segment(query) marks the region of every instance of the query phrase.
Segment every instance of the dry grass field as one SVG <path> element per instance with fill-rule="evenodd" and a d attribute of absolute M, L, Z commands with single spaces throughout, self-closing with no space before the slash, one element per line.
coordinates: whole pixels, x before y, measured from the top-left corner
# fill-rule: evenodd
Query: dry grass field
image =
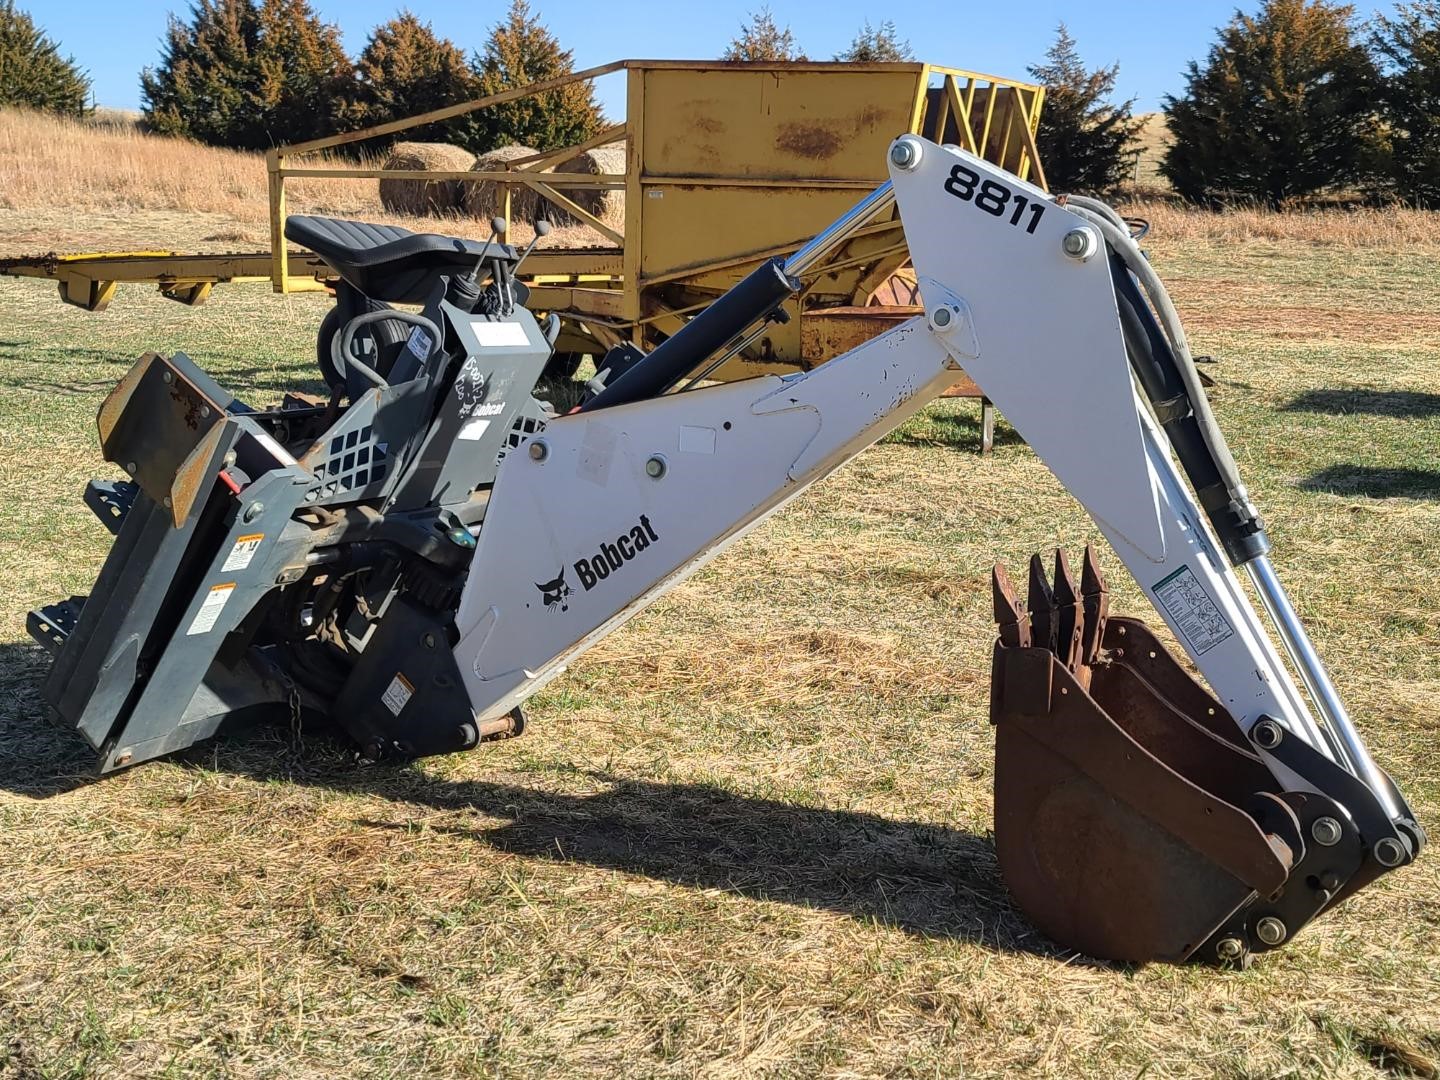
<path fill-rule="evenodd" d="M 215 148 L 144 133 L 131 123 L 96 123 L 63 119 L 15 109 L 0 109 L 0 257 L 73 251 L 170 250 L 199 252 L 263 250 L 269 248 L 265 163 L 262 155 Z M 388 213 L 382 209 L 374 179 L 310 179 L 289 180 L 286 188 L 292 212 L 359 218 L 433 230 L 437 221 Z M 596 243 L 601 238 L 586 228 L 558 229 L 542 246 Z M 445 222 L 445 231 L 484 239 L 488 223 L 459 215 Z M 515 239 L 529 240 L 529 231 L 517 224 Z M 352 164 L 315 158 L 310 162 L 343 166 Z"/>
<path fill-rule="evenodd" d="M 141 351 L 184 349 L 243 399 L 316 385 L 311 338 L 326 301 L 234 286 L 193 310 L 132 288 L 101 316 L 62 307 L 45 282 L 0 280 L 0 949 L 0 1077 L 872 1077 L 1434 1077 L 1440 1057 L 1440 856 L 1385 879 L 1246 972 L 1094 964 L 1039 937 L 1009 904 L 989 842 L 993 736 L 985 720 L 991 632 L 988 566 L 1062 544 L 1075 553 L 1096 531 L 1025 445 L 1002 424 L 995 454 L 981 459 L 974 403 L 942 401 L 814 490 L 606 643 L 537 698 L 524 738 L 406 767 L 363 767 L 322 735 L 259 729 L 92 784 L 85 747 L 47 724 L 38 686 L 47 662 L 22 629 L 28 607 L 89 588 L 109 540 L 79 498 L 88 477 L 117 475 L 96 453 L 93 414 L 102 396 Z M 1276 539 L 1276 562 L 1378 758 L 1404 786 L 1422 820 L 1439 821 L 1440 295 L 1436 218 L 1422 215 L 1200 215 L 1155 206 L 1149 250 L 1174 292 L 1197 351 L 1216 355 L 1214 404 Z M 87 182 L 20 196 L 26 151 L 0 140 L 0 248 L 90 247 L 143 213 L 176 214 L 141 178 L 106 192 Z M 254 222 L 254 175 L 237 159 L 233 203 L 208 202 L 194 176 L 187 209 L 220 230 Z M 1120 610 L 1143 614 L 1137 592 L 1109 559 Z M 65 222 L 52 244 L 41 221 Z"/>

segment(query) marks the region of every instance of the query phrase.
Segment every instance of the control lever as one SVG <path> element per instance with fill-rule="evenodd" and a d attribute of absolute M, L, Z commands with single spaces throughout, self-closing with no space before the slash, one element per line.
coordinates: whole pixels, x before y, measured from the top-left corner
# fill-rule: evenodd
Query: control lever
<path fill-rule="evenodd" d="M 552 227 L 550 222 L 544 219 L 538 219 L 534 226 L 535 234 L 530 243 L 524 250 L 510 272 L 514 274 L 534 250 L 540 239 L 550 234 Z"/>

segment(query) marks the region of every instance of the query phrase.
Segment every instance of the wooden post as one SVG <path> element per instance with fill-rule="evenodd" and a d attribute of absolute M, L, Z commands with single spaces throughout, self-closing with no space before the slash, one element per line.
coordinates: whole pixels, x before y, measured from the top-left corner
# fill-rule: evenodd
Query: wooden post
<path fill-rule="evenodd" d="M 271 254 L 271 278 L 273 291 L 280 293 L 288 292 L 288 254 L 284 232 L 286 213 L 286 204 L 283 173 L 284 159 L 275 149 L 266 153 L 268 178 Z"/>

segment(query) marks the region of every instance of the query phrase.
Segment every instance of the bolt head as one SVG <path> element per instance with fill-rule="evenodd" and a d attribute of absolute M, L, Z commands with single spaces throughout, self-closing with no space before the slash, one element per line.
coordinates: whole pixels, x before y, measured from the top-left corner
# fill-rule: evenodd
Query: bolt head
<path fill-rule="evenodd" d="M 1216 956 L 1223 961 L 1232 961 L 1237 959 L 1244 953 L 1244 943 L 1236 937 L 1226 937 L 1216 943 Z"/>
<path fill-rule="evenodd" d="M 1094 229 L 1086 225 L 1069 230 L 1062 239 L 1062 250 L 1067 257 L 1079 261 L 1086 261 L 1100 250 L 1100 240 Z"/>
<path fill-rule="evenodd" d="M 667 466 L 664 458 L 658 455 L 654 455 L 649 458 L 645 465 L 645 472 L 650 478 L 658 480 L 664 476 L 667 470 Z"/>
<path fill-rule="evenodd" d="M 1260 941 L 1269 946 L 1275 946 L 1284 941 L 1287 934 L 1287 928 L 1281 920 L 1273 916 L 1266 916 L 1257 921 L 1255 928 L 1255 932 Z"/>
<path fill-rule="evenodd" d="M 211 415 L 211 411 L 209 407 L 205 405 L 201 405 L 200 414 L 202 418 L 207 418 Z"/>
<path fill-rule="evenodd" d="M 264 506 L 263 502 L 256 501 L 248 505 L 245 509 L 242 516 L 245 522 L 250 522 L 259 516 L 264 510 Z"/>
<path fill-rule="evenodd" d="M 909 172 L 918 166 L 922 152 L 921 145 L 913 138 L 906 137 L 898 140 L 893 144 L 890 150 L 890 161 L 898 169 Z"/>
<path fill-rule="evenodd" d="M 162 378 L 163 382 L 168 384 L 173 382 L 174 376 L 171 371 L 166 370 L 162 374 Z"/>
<path fill-rule="evenodd" d="M 1373 852 L 1377 862 L 1386 867 L 1394 867 L 1400 865 L 1406 854 L 1404 846 L 1396 839 L 1388 837 L 1382 839 L 1375 844 Z"/>
<path fill-rule="evenodd" d="M 543 462 L 549 456 L 548 444 L 543 440 L 534 440 L 529 443 L 528 453 L 531 459 L 537 462 Z"/>
<path fill-rule="evenodd" d="M 133 758 L 133 753 L 131 749 L 124 749 L 114 758 L 114 765 L 117 767 L 122 767 L 130 763 Z"/>
<path fill-rule="evenodd" d="M 1341 825 L 1336 819 L 1329 817 L 1320 817 L 1312 824 L 1311 833 L 1314 840 L 1320 845 L 1325 847 L 1334 846 L 1341 839 L 1343 832 Z"/>
<path fill-rule="evenodd" d="M 124 466 L 126 471 L 132 475 L 136 472 L 137 466 L 136 461 L 129 461 Z"/>

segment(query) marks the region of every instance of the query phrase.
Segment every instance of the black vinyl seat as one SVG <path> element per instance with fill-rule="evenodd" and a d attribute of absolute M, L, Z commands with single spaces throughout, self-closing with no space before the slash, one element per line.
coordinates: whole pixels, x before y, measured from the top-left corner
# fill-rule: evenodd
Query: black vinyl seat
<path fill-rule="evenodd" d="M 353 287 L 370 298 L 387 303 L 419 303 L 424 301 L 438 273 L 474 268 L 481 257 L 517 260 L 513 247 L 427 233 L 416 233 L 402 227 L 315 216 L 296 215 L 286 218 L 285 237 L 313 251 Z"/>

